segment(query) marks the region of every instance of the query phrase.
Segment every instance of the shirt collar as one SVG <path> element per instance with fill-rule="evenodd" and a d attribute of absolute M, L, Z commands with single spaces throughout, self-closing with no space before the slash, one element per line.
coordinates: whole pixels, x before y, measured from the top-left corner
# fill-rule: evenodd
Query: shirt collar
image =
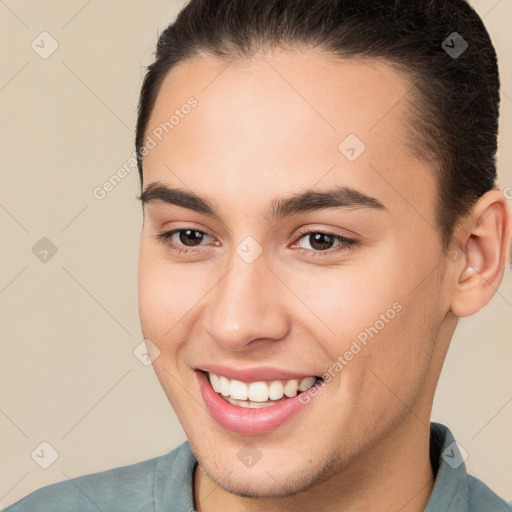
<path fill-rule="evenodd" d="M 435 481 L 433 490 L 425 508 L 425 512 L 437 512 L 441 510 L 450 510 L 450 512 L 467 512 L 469 500 L 468 477 L 463 455 L 464 449 L 458 445 L 449 429 L 444 425 L 432 422 L 430 426 L 430 457 L 435 476 Z"/>

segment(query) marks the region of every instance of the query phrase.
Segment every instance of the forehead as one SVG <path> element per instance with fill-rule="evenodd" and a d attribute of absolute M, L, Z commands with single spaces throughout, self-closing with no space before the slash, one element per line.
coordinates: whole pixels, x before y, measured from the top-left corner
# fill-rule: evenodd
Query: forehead
<path fill-rule="evenodd" d="M 428 190 L 434 191 L 432 172 L 409 151 L 407 142 L 409 134 L 407 116 L 411 84 L 404 75 L 382 60 L 340 59 L 313 52 L 293 53 L 282 51 L 248 60 L 223 61 L 204 55 L 182 62 L 168 73 L 163 82 L 155 103 L 146 134 L 150 136 L 169 121 L 174 112 L 180 114 L 178 122 L 162 134 L 156 145 L 144 159 L 145 184 L 157 181 L 189 186 L 199 192 L 215 190 L 235 201 L 238 196 L 242 205 L 246 195 L 258 190 L 267 195 L 272 191 L 302 189 L 320 181 L 353 186 L 399 204 L 405 195 L 428 211 Z M 192 96 L 198 104 L 192 109 L 179 110 Z"/>
<path fill-rule="evenodd" d="M 150 121 L 154 125 L 167 120 L 172 112 L 192 96 L 199 100 L 201 119 L 233 131 L 232 135 L 246 136 L 246 132 L 241 130 L 252 130 L 256 124 L 267 123 L 267 134 L 274 126 L 282 138 L 288 133 L 311 135 L 318 133 L 322 135 L 337 132 L 338 136 L 350 131 L 362 134 L 375 129 L 383 123 L 385 129 L 403 122 L 408 90 L 412 86 L 406 76 L 384 61 L 358 58 L 341 59 L 311 51 L 303 53 L 282 51 L 245 60 L 223 61 L 204 54 L 181 62 L 167 74 L 157 97 Z M 252 133 L 251 139 L 262 139 L 262 133 Z"/>

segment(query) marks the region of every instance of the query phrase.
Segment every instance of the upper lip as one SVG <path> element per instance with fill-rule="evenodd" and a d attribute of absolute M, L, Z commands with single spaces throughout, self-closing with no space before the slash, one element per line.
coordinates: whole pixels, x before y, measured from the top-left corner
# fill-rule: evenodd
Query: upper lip
<path fill-rule="evenodd" d="M 227 378 L 231 380 L 238 380 L 244 382 L 270 381 L 277 380 L 301 379 L 306 377 L 315 376 L 315 374 L 301 371 L 296 371 L 279 368 L 263 366 L 258 367 L 246 368 L 227 366 L 212 363 L 198 366 L 196 369 L 201 371 L 213 373 Z"/>

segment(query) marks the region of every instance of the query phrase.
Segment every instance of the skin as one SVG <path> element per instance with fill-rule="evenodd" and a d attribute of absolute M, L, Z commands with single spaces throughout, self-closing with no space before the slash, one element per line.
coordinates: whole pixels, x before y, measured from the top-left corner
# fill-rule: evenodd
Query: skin
<path fill-rule="evenodd" d="M 443 253 L 435 218 L 435 182 L 432 169 L 408 150 L 405 96 L 410 86 L 405 77 L 381 61 L 336 60 L 310 50 L 299 54 L 285 50 L 228 65 L 204 54 L 180 64 L 165 77 L 148 126 L 148 134 L 193 95 L 199 103 L 144 159 L 144 190 L 155 181 L 207 197 L 221 218 L 217 220 L 191 210 L 157 201 L 145 203 L 138 276 L 140 317 L 143 333 L 161 351 L 153 366 L 200 463 L 194 475 L 195 508 L 200 511 L 384 510 L 423 511 L 435 481 L 429 459 L 429 420 L 435 388 L 458 317 L 472 315 L 487 304 L 502 281 L 511 234 L 510 207 L 501 192 L 494 190 L 482 196 L 467 219 L 457 227 L 449 254 Z M 192 370 L 208 362 L 245 367 L 272 366 L 322 376 L 364 328 L 374 324 L 397 301 L 403 308 L 296 416 L 267 435 L 247 436 L 224 431 L 207 412 Z M 263 217 L 272 200 L 310 189 L 319 190 L 345 184 L 379 200 L 387 209 L 339 208 L 303 213 L 272 222 Z M 328 230 L 358 240 L 358 245 L 335 252 L 340 243 L 335 240 L 323 250 L 307 235 L 297 236 L 301 227 L 305 234 Z M 155 237 L 173 229 L 194 229 L 206 233 L 202 240 L 173 236 L 176 245 L 193 250 L 179 255 Z M 352 163 L 337 149 L 341 141 L 352 132 L 367 146 L 363 154 Z M 245 262 L 235 250 L 247 236 L 253 236 L 264 252 L 252 263 Z M 251 469 L 238 460 L 237 453 L 249 441 L 263 454 Z"/>

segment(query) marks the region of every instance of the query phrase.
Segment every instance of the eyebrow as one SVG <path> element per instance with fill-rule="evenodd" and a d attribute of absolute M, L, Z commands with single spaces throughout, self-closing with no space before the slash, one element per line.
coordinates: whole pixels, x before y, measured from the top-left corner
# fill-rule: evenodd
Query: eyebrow
<path fill-rule="evenodd" d="M 355 209 L 368 208 L 378 210 L 388 210 L 385 206 L 377 199 L 350 187 L 344 186 L 337 186 L 326 190 L 309 190 L 294 194 L 286 198 L 278 198 L 273 200 L 264 218 L 273 221 L 297 214 L 332 208 L 340 208 Z M 160 202 L 189 209 L 221 221 L 220 216 L 209 200 L 192 192 L 176 188 L 171 188 L 159 182 L 154 182 L 147 186 L 140 196 L 135 197 L 144 205 L 153 202 Z"/>

